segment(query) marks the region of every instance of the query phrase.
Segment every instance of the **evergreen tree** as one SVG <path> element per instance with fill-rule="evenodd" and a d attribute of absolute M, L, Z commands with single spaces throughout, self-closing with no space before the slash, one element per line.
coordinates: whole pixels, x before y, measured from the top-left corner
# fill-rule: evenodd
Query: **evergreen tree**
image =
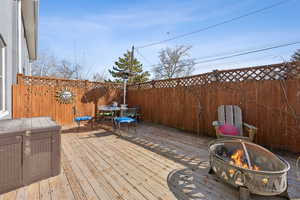
<path fill-rule="evenodd" d="M 295 61 L 300 61 L 300 49 L 298 49 L 292 56 L 292 60 Z"/>
<path fill-rule="evenodd" d="M 121 75 L 120 76 L 120 72 L 124 71 L 128 71 L 135 75 L 131 76 L 130 78 L 129 76 L 128 83 L 135 83 L 144 82 L 149 80 L 150 73 L 147 71 L 143 71 L 142 65 L 135 57 L 133 60 L 132 67 L 131 64 L 131 53 L 132 52 L 128 51 L 122 56 L 124 57 L 119 57 L 118 61 L 114 63 L 116 64 L 115 65 L 112 70 L 109 70 L 109 72 L 114 79 L 115 77 L 115 82 L 123 82 L 123 79 Z"/>

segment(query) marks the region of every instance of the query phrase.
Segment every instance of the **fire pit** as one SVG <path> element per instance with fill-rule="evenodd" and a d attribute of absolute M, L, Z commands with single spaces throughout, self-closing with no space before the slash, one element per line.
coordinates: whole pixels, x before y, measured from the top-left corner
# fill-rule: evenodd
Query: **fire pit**
<path fill-rule="evenodd" d="M 248 199 L 250 194 L 249 193 L 266 196 L 271 196 L 280 195 L 289 199 L 287 192 L 287 173 L 291 165 L 266 149 L 253 143 L 241 140 L 217 140 L 210 144 L 209 148 L 210 164 L 211 168 L 210 172 L 214 173 L 222 180 L 231 185 L 240 189 L 240 199 Z"/>

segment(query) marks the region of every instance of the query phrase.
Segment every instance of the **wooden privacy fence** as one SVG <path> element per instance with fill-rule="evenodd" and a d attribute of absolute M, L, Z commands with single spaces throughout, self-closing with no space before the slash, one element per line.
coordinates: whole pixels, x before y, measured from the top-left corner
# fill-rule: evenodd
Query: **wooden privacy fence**
<path fill-rule="evenodd" d="M 73 123 L 74 115 L 72 107 L 76 107 L 78 115 L 94 115 L 98 105 L 105 105 L 109 104 L 113 101 L 121 102 L 122 95 L 122 85 L 109 83 L 94 82 L 79 80 L 69 80 L 46 77 L 23 76 L 19 74 L 17 78 L 17 84 L 13 86 L 13 118 L 29 117 L 48 116 L 52 117 L 55 120 L 62 125 Z M 69 104 L 63 104 L 57 101 L 56 93 L 60 90 L 64 88 L 67 88 L 75 94 L 75 99 L 73 103 Z"/>
<path fill-rule="evenodd" d="M 240 106 L 243 112 L 243 120 L 258 127 L 258 133 L 255 142 L 273 148 L 288 150 L 294 152 L 300 152 L 300 63 L 295 62 L 266 66 L 231 70 L 217 71 L 200 75 L 182 78 L 155 81 L 129 86 L 128 97 L 128 101 L 129 105 L 137 105 L 141 107 L 141 111 L 145 120 L 201 134 L 202 135 L 214 136 L 215 132 L 212 126 L 212 122 L 217 119 L 217 110 L 218 106 L 227 104 Z"/>

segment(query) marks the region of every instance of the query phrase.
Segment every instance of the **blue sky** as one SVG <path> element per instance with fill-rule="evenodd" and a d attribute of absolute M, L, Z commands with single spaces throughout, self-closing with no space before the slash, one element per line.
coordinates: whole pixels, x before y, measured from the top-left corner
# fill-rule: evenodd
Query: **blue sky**
<path fill-rule="evenodd" d="M 72 60 L 83 64 L 85 76 L 89 76 L 94 72 L 102 73 L 113 66 L 114 61 L 133 45 L 138 46 L 161 40 L 205 27 L 236 16 L 244 14 L 250 11 L 264 7 L 279 1 L 271 0 L 245 0 L 241 1 L 233 0 L 192 0 L 188 1 L 176 0 L 145 0 L 141 1 L 133 0 L 116 0 L 112 1 L 94 0 L 40 0 L 40 6 L 39 47 L 40 51 L 49 51 L 59 58 Z M 243 51 L 266 47 L 294 41 L 300 41 L 300 0 L 289 0 L 287 3 L 267 11 L 212 29 L 170 42 L 138 50 L 146 59 L 136 55 L 144 65 L 145 70 L 151 70 L 150 66 L 158 63 L 158 53 L 162 48 L 180 45 L 192 45 L 191 58 L 202 58 L 226 54 L 237 51 Z M 292 46 L 245 56 L 203 64 L 195 66 L 196 70 L 194 73 L 208 72 L 214 69 L 226 69 L 274 63 L 289 59 L 291 55 L 300 45 Z"/>

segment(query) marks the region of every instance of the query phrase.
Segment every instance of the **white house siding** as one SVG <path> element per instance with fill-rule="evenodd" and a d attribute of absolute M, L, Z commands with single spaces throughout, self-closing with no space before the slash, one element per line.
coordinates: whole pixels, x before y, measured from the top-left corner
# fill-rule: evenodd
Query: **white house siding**
<path fill-rule="evenodd" d="M 5 89 L 6 87 L 6 107 L 9 114 L 4 117 L 1 117 L 1 119 L 6 118 L 11 118 L 12 114 L 12 86 L 16 81 L 16 74 L 19 73 L 18 60 L 19 55 L 18 46 L 18 5 L 18 1 L 14 0 L 0 0 L 0 34 L 6 44 L 6 72 L 5 76 L 6 84 Z M 22 30 L 23 34 L 22 35 L 22 63 L 25 73 L 28 74 L 30 73 L 28 53 L 26 41 L 24 34 L 24 30 Z"/>
<path fill-rule="evenodd" d="M 24 28 L 22 25 L 22 43 L 21 41 L 22 47 L 22 71 L 25 75 L 29 75 L 30 73 L 30 64 L 29 57 L 28 48 L 24 32 Z"/>

